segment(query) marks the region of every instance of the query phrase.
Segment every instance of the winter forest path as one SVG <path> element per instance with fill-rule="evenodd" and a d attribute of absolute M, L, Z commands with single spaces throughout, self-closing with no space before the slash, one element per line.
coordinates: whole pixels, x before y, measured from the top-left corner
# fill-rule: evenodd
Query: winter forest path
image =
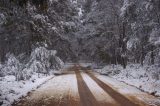
<path fill-rule="evenodd" d="M 17 103 L 12 106 L 157 106 L 155 105 L 148 105 L 140 100 L 136 98 L 131 96 L 123 95 L 117 91 L 114 87 L 108 83 L 107 83 L 100 78 L 103 75 L 100 75 L 88 69 L 86 69 L 78 65 L 73 67 L 72 67 L 63 72 L 63 74 L 58 76 L 54 76 L 56 77 L 47 82 L 38 89 L 37 90 L 32 92 L 22 99 Z M 160 105 L 156 105 L 159 106 L 160 106 Z"/>

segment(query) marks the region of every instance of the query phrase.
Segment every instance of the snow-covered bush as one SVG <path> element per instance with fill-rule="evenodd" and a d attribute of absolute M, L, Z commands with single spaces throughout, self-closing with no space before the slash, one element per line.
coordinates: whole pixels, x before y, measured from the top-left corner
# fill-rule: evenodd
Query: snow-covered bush
<path fill-rule="evenodd" d="M 57 70 L 61 68 L 64 64 L 62 60 L 58 57 L 56 55 L 56 51 L 54 50 L 48 50 L 44 47 L 39 47 L 35 49 L 34 49 L 31 54 L 29 61 L 25 64 L 20 63 L 18 59 L 12 54 L 8 54 L 6 58 L 7 58 L 7 60 L 4 65 L 0 65 L 0 77 L 3 77 L 7 75 L 14 75 L 18 81 L 21 80 L 27 80 L 31 78 L 34 73 L 39 73 L 46 74 L 46 75 L 50 73 L 52 69 L 53 70 Z"/>
<path fill-rule="evenodd" d="M 7 54 L 6 56 L 7 60 L 4 65 L 1 65 L 0 72 L 1 77 L 8 75 L 14 75 L 15 76 L 17 81 L 22 80 L 28 79 L 26 77 L 29 75 L 25 73 L 28 73 L 21 69 L 25 66 L 24 65 L 20 63 L 18 59 L 12 54 Z"/>
<path fill-rule="evenodd" d="M 27 64 L 25 69 L 23 70 L 32 70 L 34 72 L 38 73 L 49 74 L 52 68 L 54 71 L 56 68 L 56 70 L 61 68 L 63 65 L 62 59 L 61 61 L 56 55 L 56 51 L 54 50 L 48 50 L 44 47 L 39 47 L 34 50 L 33 51 L 31 54 L 30 60 Z"/>
<path fill-rule="evenodd" d="M 109 66 L 110 65 L 106 66 L 101 70 L 101 74 L 111 75 L 112 76 L 120 73 L 123 68 L 122 66 L 118 65 L 111 65 Z"/>
<path fill-rule="evenodd" d="M 147 80 L 153 80 L 155 81 L 160 79 L 160 70 L 158 65 L 156 66 L 157 65 L 147 66 L 147 65 L 143 67 L 139 64 L 131 64 L 129 65 L 128 65 L 126 69 L 123 69 L 122 66 L 118 65 L 110 66 L 105 66 L 102 70 L 101 68 L 101 73 L 104 74 L 106 74 L 110 76 L 114 76 L 126 78 L 133 79 L 141 79 L 145 78 Z"/>
<path fill-rule="evenodd" d="M 17 71 L 18 73 L 21 67 L 21 64 L 20 63 L 13 54 L 7 54 L 6 56 L 7 60 L 4 65 L 1 66 L 1 76 L 10 75 L 17 75 L 18 74 Z"/>

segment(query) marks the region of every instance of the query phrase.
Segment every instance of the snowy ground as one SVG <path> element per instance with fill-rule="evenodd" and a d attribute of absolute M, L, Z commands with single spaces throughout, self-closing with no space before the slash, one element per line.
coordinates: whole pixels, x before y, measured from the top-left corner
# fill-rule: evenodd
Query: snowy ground
<path fill-rule="evenodd" d="M 42 103 L 38 101 L 40 101 L 45 100 L 42 102 L 48 103 L 52 100 L 62 101 L 59 99 L 63 99 L 69 95 L 69 99 L 70 98 L 74 99 L 74 101 L 79 101 L 80 97 L 78 91 L 76 75 L 75 75 L 74 71 L 68 71 L 63 69 L 62 72 L 64 74 L 57 76 L 48 76 L 48 77 L 41 75 L 39 79 L 37 75 L 33 75 L 31 79 L 27 81 L 15 81 L 15 77 L 13 76 L 0 77 L 0 99 L 4 104 L 1 106 L 8 106 L 16 100 L 17 101 L 19 97 L 26 96 L 28 92 L 29 92 L 35 89 L 37 90 L 27 97 L 27 101 L 24 103 L 35 103 Z M 105 76 L 107 75 L 100 75 L 95 73 L 96 77 L 110 86 L 114 89 L 133 101 L 133 100 L 146 103 L 155 106 L 159 106 L 160 102 L 160 98 L 157 98 L 153 96 L 143 92 L 135 87 L 131 86 L 128 86 L 132 85 L 136 86 L 137 83 L 141 86 L 141 90 L 144 86 L 148 86 L 144 84 L 146 83 L 150 84 L 150 82 L 148 81 L 155 81 L 155 79 L 148 75 L 152 75 L 145 72 L 147 70 L 142 70 L 143 68 L 142 67 L 136 68 L 132 66 L 126 68 L 128 69 L 124 70 L 123 69 L 123 68 L 119 66 L 115 66 L 114 68 L 111 66 L 107 66 L 104 68 L 96 71 L 101 73 L 102 74 L 106 74 L 110 76 L 110 77 Z M 94 80 L 81 70 L 81 74 L 85 82 L 96 99 L 97 101 L 107 103 L 113 103 L 118 106 L 117 101 L 101 88 Z M 157 90 L 159 93 L 158 89 L 160 88 L 149 85 L 151 86 L 145 89 Z M 68 63 L 70 64 L 65 64 L 64 68 L 68 67 L 67 68 L 74 65 L 73 63 Z M 36 88 L 43 83 L 44 83 L 39 89 L 37 89 Z M 146 80 L 146 79 L 151 78 L 153 79 L 151 80 Z M 147 73 L 148 76 L 144 77 Z M 48 80 L 52 78 L 53 77 L 55 77 L 51 80 Z M 88 64 L 84 66 L 89 66 L 89 64 Z M 122 83 L 125 82 L 129 84 L 127 85 L 128 84 Z M 160 80 L 156 81 L 157 82 Z M 147 81 L 149 82 L 144 82 Z M 154 89 L 151 88 L 153 87 Z M 159 105 L 154 105 L 157 104 Z"/>
<path fill-rule="evenodd" d="M 79 94 L 79 91 L 83 89 L 79 88 L 79 87 L 81 84 L 76 82 L 79 80 L 82 84 L 82 82 L 74 71 L 68 71 L 70 70 L 66 71 L 63 71 L 63 74 L 61 75 L 56 76 L 52 79 L 47 82 L 40 87 L 40 88 L 33 92 L 25 98 L 22 98 L 21 101 L 15 106 L 29 106 L 35 106 L 35 104 L 40 105 L 38 106 L 48 105 L 57 106 L 57 104 L 64 104 L 70 103 L 74 101 L 78 104 L 79 104 L 81 98 L 84 98 L 88 96 L 83 96 Z M 121 93 L 122 95 L 135 102 L 135 103 L 142 104 L 145 102 L 146 104 L 150 104 L 152 106 L 159 106 L 160 102 L 160 98 L 157 98 L 153 96 L 143 92 L 136 88 L 128 85 L 115 79 L 105 76 L 106 75 L 101 75 L 97 73 L 94 73 L 96 77 L 105 83 L 117 92 Z M 114 104 L 114 106 L 119 106 L 119 102 L 111 94 L 106 91 L 100 86 L 99 86 L 97 82 L 86 73 L 81 70 L 80 73 L 84 81 L 93 95 L 98 103 L 104 103 Z M 73 106 L 71 105 L 65 105 L 68 106 Z M 75 106 L 80 106 L 78 105 L 72 105 Z M 87 90 L 82 90 L 85 91 Z M 105 106 L 107 105 L 102 105 Z M 143 106 L 145 105 L 140 105 Z"/>
<path fill-rule="evenodd" d="M 29 91 L 34 90 L 40 85 L 44 83 L 46 81 L 52 78 L 54 76 L 47 76 L 47 77 L 42 75 L 41 74 L 39 79 L 38 76 L 39 75 L 33 75 L 31 79 L 26 81 L 15 81 L 16 77 L 15 79 L 15 76 L 10 76 L 0 77 L 0 99 L 1 105 L 3 102 L 3 105 L 1 106 L 8 106 L 12 104 L 15 100 L 17 101 L 20 97 L 25 96 L 26 96 Z"/>
<path fill-rule="evenodd" d="M 128 65 L 126 69 L 124 69 L 120 66 L 106 66 L 102 69 L 95 69 L 95 71 L 99 72 L 99 73 L 107 75 L 118 80 L 126 83 L 130 85 L 132 85 L 142 90 L 154 95 L 159 96 L 160 96 L 160 68 L 153 66 L 149 66 L 151 67 L 147 66 L 141 67 L 141 66 L 137 64 L 135 65 Z"/>

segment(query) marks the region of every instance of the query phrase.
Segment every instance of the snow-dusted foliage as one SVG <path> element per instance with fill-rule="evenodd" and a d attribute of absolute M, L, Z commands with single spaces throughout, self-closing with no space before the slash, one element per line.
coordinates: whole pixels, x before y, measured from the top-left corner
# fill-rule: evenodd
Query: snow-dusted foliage
<path fill-rule="evenodd" d="M 21 80 L 26 80 L 30 79 L 33 74 L 36 73 L 46 74 L 46 75 L 50 74 L 51 71 L 61 69 L 63 65 L 64 64 L 62 60 L 58 57 L 56 55 L 56 51 L 54 50 L 48 50 L 44 47 L 39 47 L 35 49 L 34 49 L 31 54 L 29 61 L 25 64 L 20 63 L 13 54 L 8 54 L 7 57 L 8 59 L 5 64 L 0 66 L 0 73 L 1 77 L 8 75 L 14 75 L 18 81 Z"/>
<path fill-rule="evenodd" d="M 0 73 L 1 71 L 0 75 L 2 76 L 9 75 L 14 75 L 18 77 L 18 74 L 21 72 L 19 72 L 21 68 L 21 64 L 20 63 L 13 54 L 7 54 L 6 59 L 7 57 L 6 63 L 2 66 L 1 67 Z"/>
<path fill-rule="evenodd" d="M 157 27 L 155 30 L 154 28 L 150 35 L 150 39 L 149 39 L 151 43 L 153 43 L 155 45 L 160 45 L 160 28 L 158 29 Z"/>
<path fill-rule="evenodd" d="M 30 55 L 30 54 L 32 50 L 32 45 L 37 43 L 38 42 L 45 42 L 49 44 L 49 48 L 53 49 L 58 51 L 61 58 L 65 59 L 74 55 L 74 53 L 70 50 L 71 46 L 70 41 L 72 37 L 68 37 L 69 35 L 77 30 L 77 26 L 76 25 L 80 22 L 78 18 L 78 5 L 74 5 L 70 0 L 64 0 L 63 2 L 60 0 L 41 0 L 41 2 L 33 0 L 25 0 L 21 1 L 17 0 L 1 0 L 0 3 L 0 35 L 1 33 L 0 42 L 0 61 L 5 61 L 5 54 L 9 52 L 15 54 L 16 56 L 23 53 Z M 6 48 L 3 47 L 5 46 Z"/>
<path fill-rule="evenodd" d="M 44 47 L 39 47 L 35 49 L 31 54 L 30 60 L 27 64 L 25 69 L 23 70 L 32 70 L 34 72 L 39 73 L 50 74 L 48 73 L 52 70 L 50 69 L 57 70 L 62 67 L 63 63 L 56 55 L 56 51 L 54 50 L 48 50 Z"/>
<path fill-rule="evenodd" d="M 76 32 L 76 36 L 78 37 L 76 45 L 79 47 L 75 50 L 77 53 L 79 58 L 83 60 L 88 59 L 86 60 L 93 61 L 98 63 L 115 64 L 121 64 L 125 68 L 127 64 L 131 62 L 134 63 L 139 63 L 142 65 L 146 64 L 147 57 L 150 61 L 150 65 L 157 64 L 157 59 L 159 52 L 159 32 L 160 15 L 159 4 L 160 4 L 159 0 L 147 0 L 149 1 L 141 0 L 98 0 L 86 0 L 83 6 L 84 14 L 82 21 L 82 28 L 79 28 L 79 32 Z"/>
<path fill-rule="evenodd" d="M 127 14 L 129 8 L 132 4 L 132 2 L 129 2 L 132 0 L 124 0 L 123 2 L 123 6 L 121 8 L 121 14 L 119 14 L 123 17 L 125 17 Z"/>
<path fill-rule="evenodd" d="M 49 44 L 49 48 L 53 49 L 58 51 L 60 58 L 66 61 L 86 60 L 99 62 L 104 63 L 121 64 L 125 68 L 128 62 L 134 62 L 143 64 L 146 56 L 151 52 L 153 52 L 151 56 L 152 60 L 152 64 L 154 64 L 153 60 L 158 55 L 153 55 L 154 53 L 157 54 L 156 50 L 159 49 L 159 26 L 160 21 L 159 4 L 160 4 L 159 0 L 64 0 L 62 3 L 61 0 L 42 0 L 42 3 L 32 0 L 26 0 L 20 4 L 18 0 L 1 0 L 0 7 L 0 27 L 1 25 L 0 31 L 1 35 L 0 42 L 0 57 L 1 61 L 5 62 L 5 54 L 9 52 L 15 54 L 16 56 L 22 53 L 27 53 L 25 54 L 30 55 L 32 48 L 32 44 L 36 44 L 38 42 L 45 42 Z M 4 46 L 7 48 L 6 50 Z"/>
<path fill-rule="evenodd" d="M 3 13 L 0 13 L 0 28 L 1 26 L 6 20 L 6 18 Z"/>

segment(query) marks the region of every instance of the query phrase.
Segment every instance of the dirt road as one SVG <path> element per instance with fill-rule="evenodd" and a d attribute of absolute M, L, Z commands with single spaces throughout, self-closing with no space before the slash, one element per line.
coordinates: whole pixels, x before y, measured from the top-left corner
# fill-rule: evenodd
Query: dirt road
<path fill-rule="evenodd" d="M 84 70 L 79 66 L 74 66 L 65 72 L 61 75 L 57 76 L 43 85 L 38 89 L 35 91 L 31 92 L 28 96 L 23 98 L 18 102 L 12 105 L 15 106 L 160 106 L 158 101 L 160 100 L 158 99 L 145 93 L 138 91 L 137 95 L 138 94 L 142 96 L 137 96 L 137 98 L 134 94 L 126 93 L 122 94 L 118 89 L 119 81 L 116 86 L 114 83 L 113 85 L 107 81 L 107 79 L 101 80 L 106 77 L 103 76 L 88 70 Z M 128 85 L 123 85 L 127 88 Z"/>

